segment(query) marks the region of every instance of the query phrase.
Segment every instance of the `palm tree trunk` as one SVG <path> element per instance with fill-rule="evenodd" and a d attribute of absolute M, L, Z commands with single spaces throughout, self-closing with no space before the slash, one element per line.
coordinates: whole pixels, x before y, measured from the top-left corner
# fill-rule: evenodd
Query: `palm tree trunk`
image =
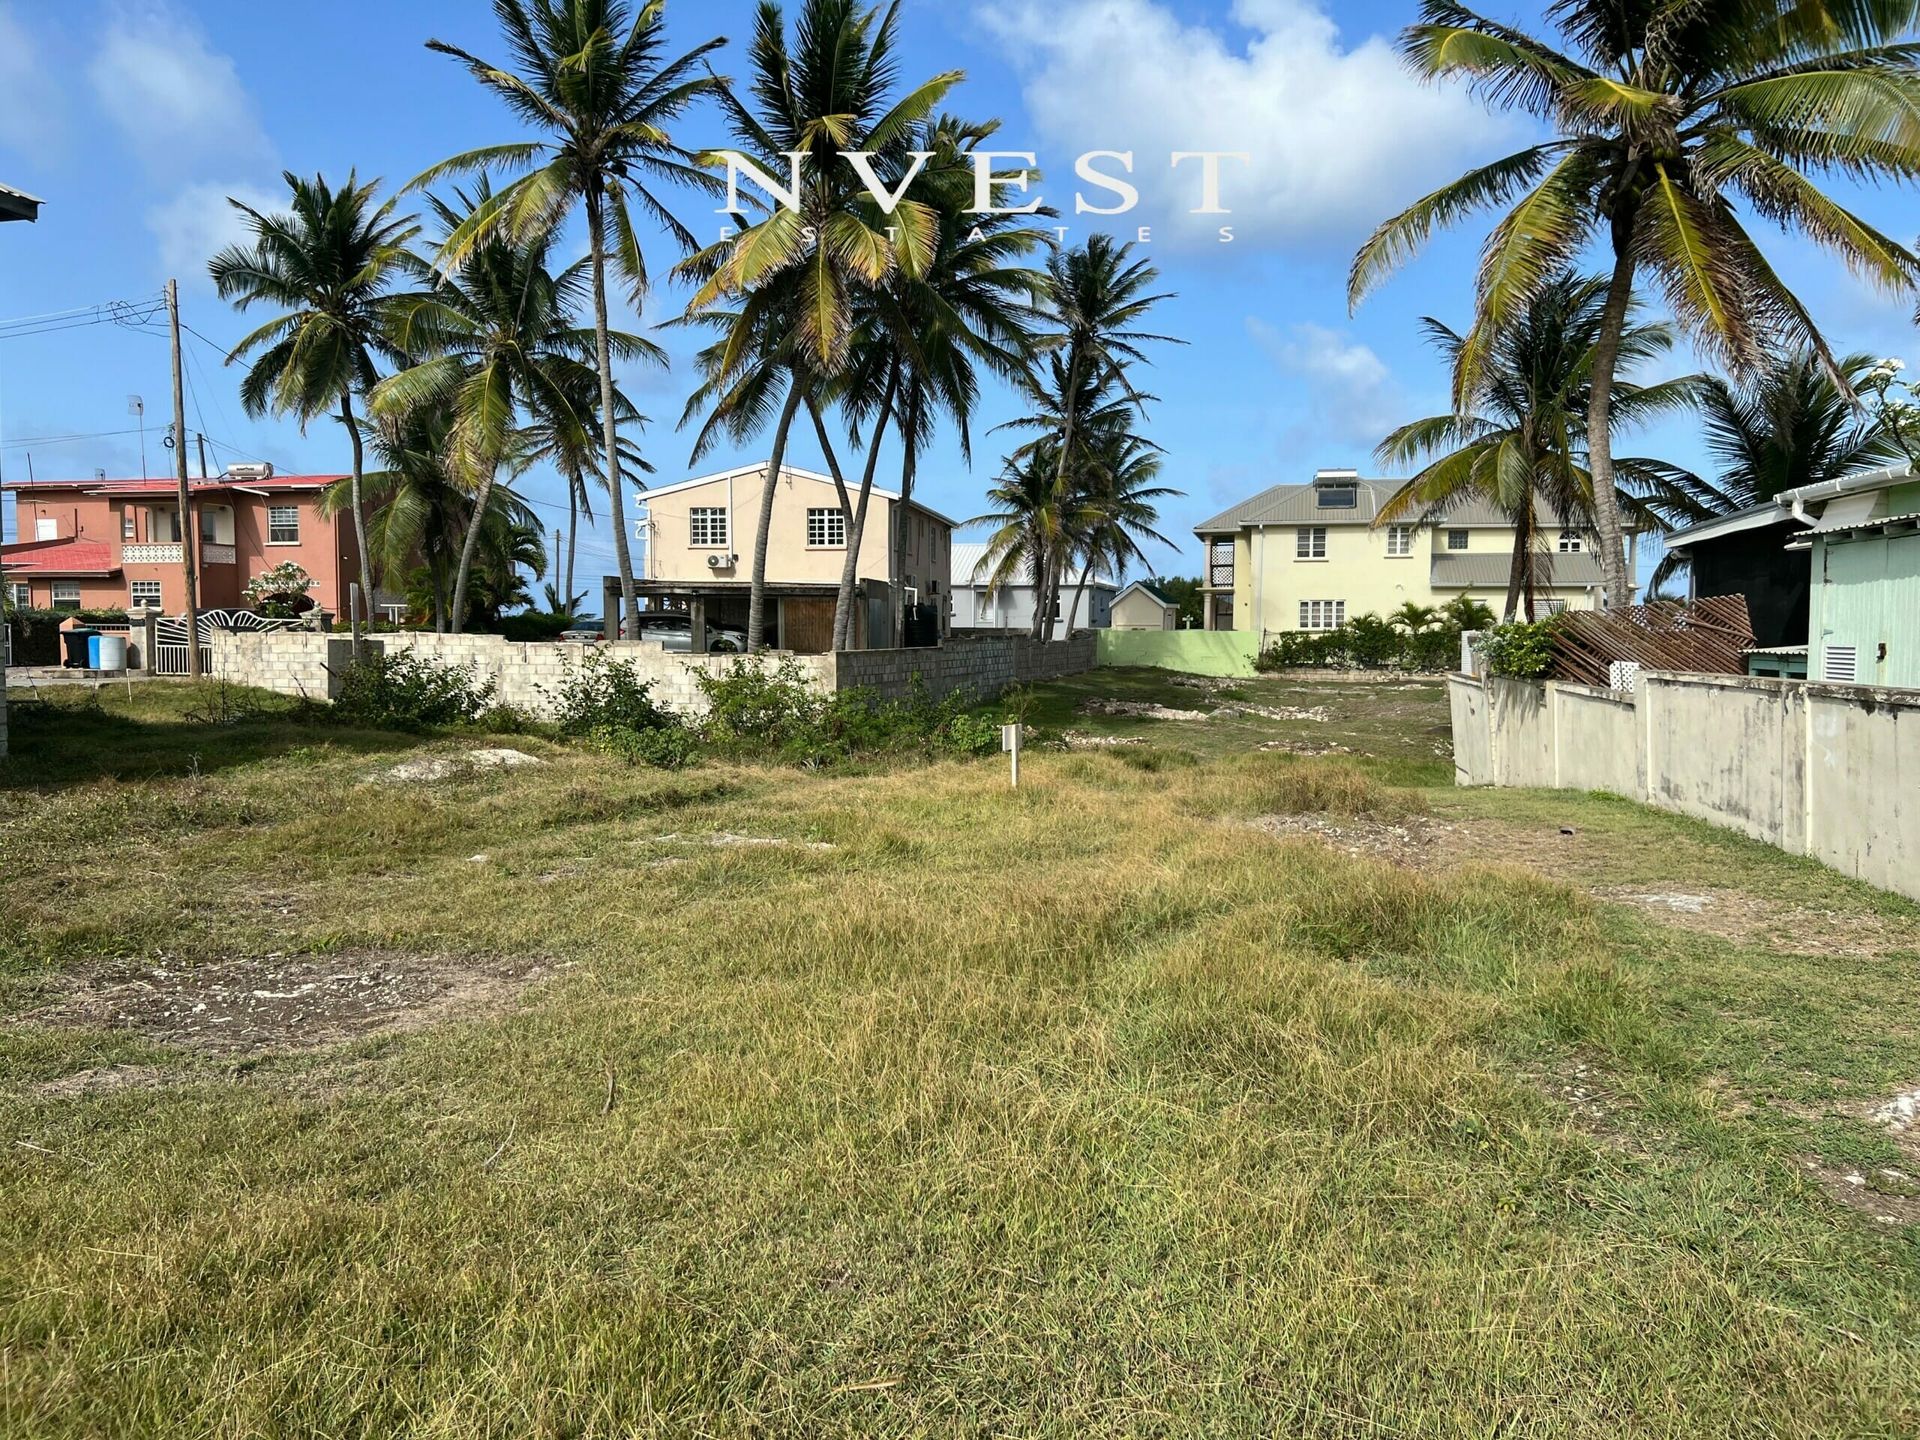
<path fill-rule="evenodd" d="M 1632 584 L 1628 573 L 1611 445 L 1611 395 L 1626 317 L 1631 300 L 1635 263 L 1630 243 L 1632 224 L 1615 221 L 1614 237 L 1615 261 L 1593 355 L 1591 389 L 1588 411 L 1589 466 L 1592 478 L 1594 514 L 1599 535 L 1607 604 L 1610 609 L 1631 604 Z"/>
<path fill-rule="evenodd" d="M 372 574 L 362 490 L 364 460 L 363 443 L 354 415 L 350 388 L 343 387 L 341 394 L 341 417 L 350 438 L 352 467 L 350 485 L 351 505 L 359 564 L 363 613 L 370 615 L 374 597 Z M 361 632 L 356 624 L 352 631 L 357 635 Z M 350 625 L 354 617 L 349 615 Z"/>
<path fill-rule="evenodd" d="M 869 448 L 853 519 L 849 528 L 849 544 L 836 601 L 833 644 L 836 651 L 852 648 L 854 594 L 857 583 L 857 565 L 878 461 L 881 442 L 897 388 L 898 368 L 889 367 L 888 379 L 869 441 Z"/>
<path fill-rule="evenodd" d="M 631 634 L 638 634 L 638 609 L 633 570 L 625 522 L 610 346 L 606 274 L 605 222 L 601 192 L 597 184 L 587 191 L 586 208 L 590 239 L 592 279 L 605 472 L 623 612 Z"/>
<path fill-rule="evenodd" d="M 570 615 L 573 602 L 579 507 L 581 475 L 569 476 L 569 515 L 568 538 L 562 594 L 562 606 Z"/>
<path fill-rule="evenodd" d="M 921 391 L 916 387 L 912 394 L 907 421 L 902 431 L 904 453 L 902 465 L 901 498 L 895 510 L 893 545 L 894 552 L 891 579 L 893 585 L 896 628 L 893 645 L 904 648 L 906 638 L 906 598 L 904 580 L 907 535 L 906 508 L 911 499 L 917 466 L 914 437 L 918 429 L 922 399 Z"/>
<path fill-rule="evenodd" d="M 1511 623 L 1519 613 L 1527 558 L 1528 539 L 1523 524 L 1516 526 L 1514 543 L 1510 565 L 1510 572 L 1502 618 L 1503 623 Z"/>
<path fill-rule="evenodd" d="M 763 486 L 752 568 L 747 640 L 750 652 L 764 650 L 765 572 L 773 505 L 792 422 L 805 396 L 802 378 L 796 372 L 791 378 L 791 387 L 776 428 L 773 448 Z"/>
<path fill-rule="evenodd" d="M 1068 613 L 1064 638 L 1071 638 L 1080 606 L 1088 582 L 1088 570 L 1092 567 L 1089 560 L 1087 568 L 1082 570 L 1079 580 L 1075 588 L 1073 600 Z"/>
<path fill-rule="evenodd" d="M 455 635 L 463 632 L 469 583 L 474 560 L 477 554 L 497 470 L 497 465 L 488 464 L 485 468 L 463 545 L 456 576 L 451 606 L 450 631 Z"/>
<path fill-rule="evenodd" d="M 1052 620 L 1051 592 L 1055 559 L 1050 546 L 1041 546 L 1038 551 L 1034 568 L 1035 595 L 1034 612 L 1028 638 L 1036 640 L 1043 638 Z"/>

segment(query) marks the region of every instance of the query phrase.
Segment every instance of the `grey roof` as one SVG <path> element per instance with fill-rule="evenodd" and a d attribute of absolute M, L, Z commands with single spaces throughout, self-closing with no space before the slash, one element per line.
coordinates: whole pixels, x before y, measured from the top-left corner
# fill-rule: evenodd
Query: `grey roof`
<path fill-rule="evenodd" d="M 1371 524 L 1383 504 L 1401 487 L 1402 481 L 1382 479 L 1341 479 L 1330 483 L 1336 487 L 1351 484 L 1357 489 L 1357 506 L 1352 509 L 1325 509 L 1317 505 L 1315 482 L 1281 484 L 1273 486 L 1194 527 L 1196 534 L 1233 533 L 1250 526 L 1297 524 Z M 1509 522 L 1503 514 L 1476 498 L 1450 508 L 1443 521 L 1430 522 L 1463 527 L 1507 527 Z M 1430 523 L 1411 516 L 1410 523 Z"/>
<path fill-rule="evenodd" d="M 1490 553 L 1480 554 L 1436 555 L 1432 559 L 1431 585 L 1437 589 L 1504 589 L 1510 580 L 1512 555 Z M 1568 554 L 1542 552 L 1536 558 L 1536 583 L 1558 588 L 1599 585 L 1605 580 L 1597 556 L 1586 552 Z"/>
<path fill-rule="evenodd" d="M 1773 502 L 1768 502 L 1723 516 L 1719 516 L 1672 532 L 1665 537 L 1665 546 L 1669 551 L 1683 550 L 1695 544 L 1733 534 L 1785 523 L 1793 523 L 1793 516 L 1789 507 Z"/>
<path fill-rule="evenodd" d="M 32 221 L 37 219 L 40 206 L 44 203 L 40 198 L 8 185 L 0 184 L 0 220 L 21 220 Z"/>

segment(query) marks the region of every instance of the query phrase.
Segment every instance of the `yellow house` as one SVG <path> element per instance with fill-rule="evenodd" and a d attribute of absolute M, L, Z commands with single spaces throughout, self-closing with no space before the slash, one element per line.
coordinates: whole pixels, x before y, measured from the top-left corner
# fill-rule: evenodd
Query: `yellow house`
<path fill-rule="evenodd" d="M 1135 581 L 1124 588 L 1114 599 L 1110 608 L 1110 628 L 1121 630 L 1149 630 L 1170 631 L 1178 628 L 1178 605 L 1154 581 Z"/>
<path fill-rule="evenodd" d="M 699 631 L 744 633 L 767 464 L 760 463 L 639 492 L 638 537 L 643 548 L 636 587 L 651 609 L 686 613 Z M 831 649 L 833 612 L 846 558 L 850 525 L 833 477 L 783 464 L 775 490 L 767 553 L 768 639 L 777 648 L 811 654 Z M 855 649 L 894 646 L 894 536 L 905 545 L 899 582 L 907 594 L 910 644 L 937 640 L 951 587 L 952 521 L 916 501 L 902 502 L 898 492 L 874 487 L 856 561 Z M 857 503 L 857 478 L 846 498 Z"/>
<path fill-rule="evenodd" d="M 1331 629 L 1365 613 L 1387 616 L 1407 603 L 1434 608 L 1464 594 L 1501 613 L 1505 605 L 1515 530 L 1501 514 L 1478 502 L 1457 507 L 1443 519 L 1374 527 L 1374 517 L 1401 482 L 1363 479 L 1355 470 L 1320 470 L 1311 483 L 1275 485 L 1194 528 L 1207 553 L 1203 577 L 1203 618 L 1207 629 L 1270 632 Z M 1604 582 L 1590 531 L 1557 529 L 1546 532 L 1538 572 L 1548 578 L 1536 592 L 1536 610 L 1599 608 Z"/>

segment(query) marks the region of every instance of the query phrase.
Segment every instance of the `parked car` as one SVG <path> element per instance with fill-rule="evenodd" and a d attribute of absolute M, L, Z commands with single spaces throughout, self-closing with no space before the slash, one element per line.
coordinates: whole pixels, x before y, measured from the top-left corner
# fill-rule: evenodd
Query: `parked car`
<path fill-rule="evenodd" d="M 692 630 L 690 616 L 675 612 L 640 615 L 639 639 L 661 644 L 669 652 L 688 653 L 692 652 Z M 731 627 L 708 624 L 705 631 L 707 653 L 745 653 L 748 648 L 745 632 Z"/>
<path fill-rule="evenodd" d="M 560 640 L 568 642 L 594 643 L 604 639 L 602 628 L 597 624 L 581 623 L 561 633 Z"/>

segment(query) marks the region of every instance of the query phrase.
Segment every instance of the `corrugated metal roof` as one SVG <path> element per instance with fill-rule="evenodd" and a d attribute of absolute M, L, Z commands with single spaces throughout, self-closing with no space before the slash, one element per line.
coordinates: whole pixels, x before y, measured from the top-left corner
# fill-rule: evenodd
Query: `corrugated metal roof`
<path fill-rule="evenodd" d="M 1683 550 L 1696 543 L 1792 521 L 1793 517 L 1789 507 L 1770 502 L 1724 516 L 1718 517 L 1672 532 L 1664 538 L 1667 550 Z"/>
<path fill-rule="evenodd" d="M 1806 533 L 1814 535 L 1829 535 L 1892 526 L 1909 525 L 1920 521 L 1920 512 L 1907 512 L 1902 514 L 1837 521 L 1830 524 L 1823 522 Z"/>
<path fill-rule="evenodd" d="M 70 538 L 56 540 L 27 542 L 0 548 L 0 568 L 9 574 L 57 576 L 74 575 L 105 576 L 116 572 L 111 549 L 107 543 Z"/>
<path fill-rule="evenodd" d="M 1435 588 L 1505 589 L 1511 577 L 1512 554 L 1489 554 L 1437 555 L 1432 559 L 1431 585 Z M 1603 584 L 1604 577 L 1596 556 L 1585 552 L 1570 554 L 1541 552 L 1536 558 L 1536 583 L 1556 588 L 1568 588 Z"/>
<path fill-rule="evenodd" d="M 1193 527 L 1198 535 L 1232 533 L 1251 526 L 1297 524 L 1333 525 L 1342 524 L 1371 524 L 1383 504 L 1402 486 L 1401 480 L 1342 479 L 1326 487 L 1311 482 L 1276 485 Z M 1485 502 L 1475 499 L 1453 506 L 1440 521 L 1432 522 L 1460 527 L 1507 527 L 1507 518 Z M 1352 508 L 1324 508 L 1318 504 L 1317 489 L 1338 488 L 1355 487 L 1357 504 Z M 1409 523 L 1427 523 L 1415 518 Z"/>

